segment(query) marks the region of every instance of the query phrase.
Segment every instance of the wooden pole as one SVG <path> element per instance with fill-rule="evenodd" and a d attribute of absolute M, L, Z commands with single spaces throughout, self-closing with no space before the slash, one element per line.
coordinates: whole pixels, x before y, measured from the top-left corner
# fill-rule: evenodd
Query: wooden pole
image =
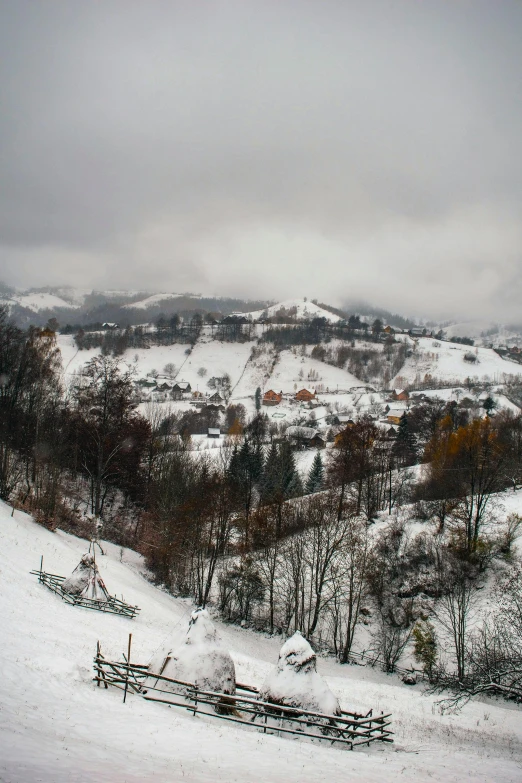
<path fill-rule="evenodd" d="M 132 637 L 132 633 L 129 633 L 127 663 L 130 668 L 131 645 Z M 127 669 L 123 701 L 124 704 L 126 700 L 127 691 L 128 687 L 129 669 Z"/>

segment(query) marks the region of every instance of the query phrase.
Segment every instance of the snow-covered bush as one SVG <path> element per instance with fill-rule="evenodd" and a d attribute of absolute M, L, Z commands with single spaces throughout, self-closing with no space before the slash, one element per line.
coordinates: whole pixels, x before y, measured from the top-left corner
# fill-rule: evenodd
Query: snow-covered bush
<path fill-rule="evenodd" d="M 281 705 L 333 715 L 341 715 L 341 710 L 338 700 L 331 691 L 323 678 L 317 673 L 317 661 L 315 653 L 306 639 L 298 631 L 287 640 L 281 649 L 277 666 L 269 675 L 260 690 L 259 699 Z"/>

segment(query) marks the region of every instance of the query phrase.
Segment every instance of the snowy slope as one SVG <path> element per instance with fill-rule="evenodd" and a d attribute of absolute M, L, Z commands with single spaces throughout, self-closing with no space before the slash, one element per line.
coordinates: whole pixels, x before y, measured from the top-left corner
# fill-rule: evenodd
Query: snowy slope
<path fill-rule="evenodd" d="M 256 320 L 264 314 L 266 314 L 271 317 L 277 314 L 280 310 L 295 311 L 295 317 L 298 319 L 311 319 L 317 317 L 323 317 L 332 322 L 337 322 L 340 320 L 339 316 L 333 314 L 312 302 L 297 298 L 298 299 L 289 299 L 271 306 L 263 310 L 254 311 L 246 314 L 251 316 L 253 320 Z"/>
<path fill-rule="evenodd" d="M 199 386 L 199 390 L 208 390 L 207 383 L 211 377 L 222 377 L 226 372 L 230 376 L 232 388 L 236 385 L 242 374 L 254 343 L 237 343 L 221 342 L 212 339 L 207 335 L 203 335 L 195 345 L 182 370 L 183 379 L 189 381 L 194 389 Z M 198 371 L 201 367 L 207 371 L 203 377 L 199 376 Z"/>
<path fill-rule="evenodd" d="M 276 391 L 293 392 L 302 388 L 307 388 L 312 391 L 334 391 L 338 388 L 346 391 L 357 386 L 361 386 L 361 381 L 347 371 L 311 358 L 309 355 L 303 356 L 290 350 L 285 350 L 280 352 L 279 358 L 270 377 L 265 383 L 266 388 L 272 388 Z"/>
<path fill-rule="evenodd" d="M 144 310 L 158 305 L 164 302 L 174 299 L 179 298 L 180 295 L 175 293 L 157 293 L 159 294 L 154 294 L 136 302 L 126 304 L 122 305 L 122 309 L 128 308 L 129 309 L 142 309 Z"/>
<path fill-rule="evenodd" d="M 468 377 L 478 380 L 489 380 L 493 382 L 501 382 L 506 375 L 515 375 L 522 374 L 522 367 L 518 363 L 503 359 L 491 349 L 481 347 L 477 348 L 459 344 L 435 340 L 431 338 L 419 338 L 416 347 L 396 378 L 392 382 L 392 386 L 403 386 L 414 382 L 416 378 L 422 381 L 427 373 L 437 380 L 462 382 Z M 476 363 L 469 363 L 463 358 L 469 353 L 476 355 L 477 359 Z"/>
<path fill-rule="evenodd" d="M 34 312 L 38 312 L 42 310 L 60 308 L 76 309 L 80 304 L 74 304 L 60 297 L 55 294 L 42 292 L 32 292 L 34 293 L 20 294 L 15 295 L 11 298 L 10 303 L 17 304 L 22 307 L 32 310 Z"/>
<path fill-rule="evenodd" d="M 98 639 L 107 656 L 120 656 L 132 631 L 132 659 L 146 663 L 165 641 L 183 637 L 191 608 L 189 602 L 175 599 L 150 585 L 140 573 L 140 558 L 132 552 L 107 544 L 107 555 L 97 562 L 108 589 L 143 609 L 135 621 L 67 606 L 28 573 L 38 565 L 42 553 L 47 570 L 68 575 L 86 549 L 86 542 L 59 532 L 54 534 L 38 526 L 25 515 L 0 503 L 0 615 L 2 622 L 0 697 L 0 779 L 5 783 L 164 783 L 168 781 L 276 783 L 335 783 L 355 779 L 367 783 L 467 781 L 519 782 L 522 753 L 522 714 L 499 704 L 467 704 L 460 716 L 440 716 L 432 697 L 423 696 L 419 685 L 408 689 L 398 679 L 367 668 L 340 666 L 330 659 L 320 659 L 317 667 L 345 708 L 392 711 L 396 744 L 351 752 L 262 734 L 130 697 L 123 706 L 120 692 L 97 688 L 92 681 L 92 659 Z M 220 634 L 234 658 L 238 679 L 260 685 L 276 662 L 282 639 L 270 639 L 236 627 L 219 625 Z"/>

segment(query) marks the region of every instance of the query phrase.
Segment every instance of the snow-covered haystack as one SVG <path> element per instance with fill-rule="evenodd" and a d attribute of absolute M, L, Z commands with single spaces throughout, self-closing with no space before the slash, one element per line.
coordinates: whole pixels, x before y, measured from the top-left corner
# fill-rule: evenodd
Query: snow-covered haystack
<path fill-rule="evenodd" d="M 324 680 L 317 672 L 317 661 L 315 653 L 306 639 L 298 631 L 287 640 L 281 649 L 277 666 L 269 675 L 260 690 L 259 696 L 261 700 L 281 705 L 332 715 L 341 715 L 340 704 Z"/>
<path fill-rule="evenodd" d="M 102 601 L 106 601 L 109 597 L 107 591 L 98 571 L 94 557 L 88 553 L 83 555 L 78 565 L 74 570 L 71 575 L 62 582 L 62 587 L 64 591 L 72 595 Z"/>
<path fill-rule="evenodd" d="M 235 666 L 229 652 L 223 647 L 217 631 L 206 610 L 198 609 L 192 613 L 187 634 L 183 643 L 175 649 L 166 648 L 154 657 L 149 667 L 149 672 L 195 685 L 201 690 L 217 692 L 231 695 L 235 694 L 236 689 Z M 162 681 L 160 687 L 166 690 L 180 691 L 172 684 Z M 150 687 L 160 681 L 150 677 L 145 685 Z"/>

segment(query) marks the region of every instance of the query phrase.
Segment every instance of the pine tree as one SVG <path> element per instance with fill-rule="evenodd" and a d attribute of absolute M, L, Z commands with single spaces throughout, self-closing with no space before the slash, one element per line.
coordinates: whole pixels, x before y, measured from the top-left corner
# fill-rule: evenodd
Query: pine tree
<path fill-rule="evenodd" d="M 261 388 L 257 386 L 255 393 L 255 407 L 257 412 L 259 412 L 261 408 Z"/>
<path fill-rule="evenodd" d="M 278 487 L 278 473 L 279 469 L 278 462 L 278 452 L 276 444 L 273 443 L 266 457 L 262 471 L 260 492 L 263 502 L 269 502 L 276 494 Z"/>
<path fill-rule="evenodd" d="M 273 443 L 266 459 L 261 480 L 261 500 L 266 503 L 298 496 L 303 494 L 303 486 L 295 465 L 294 455 L 289 443 L 283 442 L 278 447 Z"/>
<path fill-rule="evenodd" d="M 320 452 L 317 452 L 310 470 L 305 487 L 306 494 L 311 494 L 318 491 L 322 488 L 324 475 L 324 468 Z"/>
<path fill-rule="evenodd" d="M 237 445 L 234 445 L 233 453 L 228 464 L 227 471 L 227 478 L 231 483 L 236 484 L 239 480 L 240 469 L 239 464 L 239 459 Z"/>
<path fill-rule="evenodd" d="M 282 442 L 280 446 L 278 455 L 279 469 L 279 491 L 284 498 L 295 496 L 299 488 L 298 483 L 295 478 L 296 474 L 296 469 L 294 455 L 289 442 Z"/>
<path fill-rule="evenodd" d="M 404 465 L 411 465 L 415 462 L 417 454 L 417 446 L 415 436 L 411 430 L 408 417 L 405 413 L 400 420 L 397 437 L 393 449 L 393 455 Z"/>
<path fill-rule="evenodd" d="M 300 476 L 297 470 L 295 470 L 287 485 L 285 494 L 285 498 L 300 497 L 304 494 L 304 490 L 302 481 Z"/>

